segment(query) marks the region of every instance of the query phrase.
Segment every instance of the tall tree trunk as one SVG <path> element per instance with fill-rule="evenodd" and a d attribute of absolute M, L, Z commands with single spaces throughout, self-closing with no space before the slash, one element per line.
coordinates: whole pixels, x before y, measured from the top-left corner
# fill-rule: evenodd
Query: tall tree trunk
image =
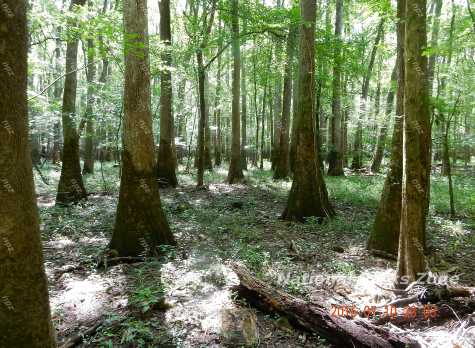
<path fill-rule="evenodd" d="M 180 143 L 185 144 L 187 139 L 186 132 L 186 121 L 187 117 L 185 105 L 181 105 L 177 110 L 177 130 L 176 135 L 178 138 Z M 178 89 L 178 93 L 177 97 L 179 101 L 185 101 L 186 83 L 186 79 L 182 78 L 179 84 Z M 182 159 L 177 159 L 180 160 Z"/>
<path fill-rule="evenodd" d="M 405 82 L 403 160 L 402 200 L 401 215 L 401 224 L 399 244 L 397 282 L 401 283 L 402 277 L 406 277 L 410 281 L 414 281 L 419 273 L 425 271 L 425 261 L 424 257 L 427 190 L 429 190 L 429 174 L 430 162 L 429 149 L 431 140 L 429 107 L 428 103 L 427 58 L 422 54 L 427 44 L 426 23 L 426 0 L 413 0 L 406 2 L 405 42 Z"/>
<path fill-rule="evenodd" d="M 397 9 L 397 70 L 397 91 L 396 114 L 392 138 L 391 153 L 391 158 L 388 173 L 386 177 L 382 193 L 374 224 L 368 242 L 368 249 L 374 251 L 382 251 L 385 253 L 396 257 L 398 252 L 399 238 L 401 222 L 402 187 L 403 135 L 404 100 L 405 86 L 405 60 L 404 56 L 405 38 L 405 0 L 398 0 Z"/>
<path fill-rule="evenodd" d="M 374 44 L 370 55 L 370 59 L 366 73 L 364 77 L 362 88 L 361 98 L 360 105 L 360 111 L 358 116 L 357 127 L 355 136 L 353 157 L 352 164 L 352 169 L 357 170 L 361 169 L 363 165 L 362 160 L 363 124 L 362 126 L 363 118 L 366 114 L 366 106 L 368 95 L 370 82 L 375 59 L 378 48 L 380 41 L 383 36 L 384 32 L 384 27 L 385 19 L 383 18 L 380 22 Z"/>
<path fill-rule="evenodd" d="M 431 48 L 437 48 L 438 44 L 438 40 L 440 27 L 440 18 L 442 7 L 442 0 L 435 0 L 434 17 L 432 28 L 432 32 L 430 44 Z M 435 69 L 438 57 L 434 52 L 429 58 L 428 69 L 429 96 L 432 97 L 433 95 L 433 91 L 435 75 Z M 442 158 L 443 146 L 436 146 L 433 150 L 433 144 L 431 144 L 431 155 L 434 154 L 434 160 L 438 160 Z M 444 132 L 443 125 L 437 123 L 436 132 L 442 136 Z M 434 118 L 435 114 L 435 105 L 431 105 L 431 117 Z"/>
<path fill-rule="evenodd" d="M 388 127 L 390 123 L 393 108 L 395 92 L 395 87 L 397 82 L 398 66 L 398 61 L 396 61 L 393 71 L 391 75 L 390 87 L 387 95 L 386 106 L 385 118 L 379 132 L 377 143 L 375 148 L 375 152 L 371 166 L 371 171 L 374 173 L 379 173 L 384 153 L 386 141 Z"/>
<path fill-rule="evenodd" d="M 215 137 L 214 151 L 215 163 L 216 166 L 220 166 L 222 161 L 222 145 L 221 122 L 221 101 L 220 101 L 222 89 L 221 86 L 221 77 L 222 71 L 221 55 L 216 59 L 218 60 L 217 65 L 217 74 L 216 78 L 217 82 L 216 91 L 214 111 L 214 123 L 216 128 Z M 222 50 L 222 42 L 220 40 L 218 50 Z M 219 27 L 221 31 L 221 23 Z"/>
<path fill-rule="evenodd" d="M 260 137 L 261 135 L 260 146 L 260 163 L 259 167 L 262 171 L 264 168 L 264 164 L 263 166 L 265 154 L 264 152 L 265 142 L 265 120 L 267 101 L 268 97 L 267 96 L 267 75 L 266 77 L 264 87 L 264 91 L 262 99 L 262 111 L 260 120 L 261 122 L 261 132 Z"/>
<path fill-rule="evenodd" d="M 315 118 L 315 76 L 315 49 L 314 51 L 316 6 L 315 0 L 302 0 L 300 4 L 302 21 L 300 25 L 299 66 L 299 91 L 306 91 L 306 93 L 299 93 L 298 113 L 296 125 L 296 157 L 294 178 L 288 199 L 287 205 L 283 213 L 283 219 L 302 221 L 309 217 L 316 217 L 323 218 L 333 216 L 335 213 L 328 199 L 328 195 L 320 165 L 320 158 L 315 146 L 314 122 Z"/>
<path fill-rule="evenodd" d="M 328 175 L 333 176 L 343 176 L 342 144 L 341 129 L 342 118 L 341 97 L 341 63 L 341 43 L 343 27 L 343 18 L 344 4 L 343 0 L 336 0 L 335 36 L 336 41 L 334 56 L 335 62 L 333 72 L 333 89 L 332 112 L 332 116 L 330 126 L 330 144 L 328 154 L 329 164 Z"/>
<path fill-rule="evenodd" d="M 53 145 L 52 164 L 58 164 L 61 158 L 60 153 L 60 144 L 61 132 L 60 134 L 61 123 L 59 119 L 54 123 L 53 130 Z M 60 71 L 61 47 L 61 41 L 59 37 L 61 29 L 58 26 L 57 32 L 58 38 L 55 40 L 56 44 L 54 56 L 55 56 L 55 79 L 59 77 L 61 73 Z M 61 98 L 62 88 L 61 82 L 57 81 L 54 85 L 53 95 L 55 102 L 59 102 Z"/>
<path fill-rule="evenodd" d="M 160 39 L 163 43 L 165 47 L 162 54 L 162 60 L 164 64 L 160 73 L 160 81 L 161 85 L 160 90 L 160 138 L 158 159 L 157 166 L 157 170 L 158 178 L 166 182 L 172 187 L 176 187 L 178 183 L 176 172 L 176 156 L 174 136 L 174 119 L 172 109 L 173 101 L 171 67 L 172 69 L 171 43 L 170 4 L 170 0 L 160 0 L 159 4 L 160 14 Z"/>
<path fill-rule="evenodd" d="M 280 68 L 277 73 L 276 80 L 274 86 L 274 103 L 273 112 L 276 116 L 273 118 L 273 122 L 269 124 L 272 131 L 271 138 L 271 167 L 274 171 L 280 155 L 279 150 L 279 142 L 282 124 L 280 119 L 282 110 L 282 78 Z M 275 55 L 276 63 L 279 64 L 282 59 L 282 48 L 280 42 L 276 43 Z"/>
<path fill-rule="evenodd" d="M 67 44 L 66 59 L 66 74 L 64 85 L 62 113 L 63 135 L 63 159 L 56 201 L 57 204 L 65 204 L 74 203 L 87 198 L 87 194 L 83 182 L 81 171 L 79 149 L 79 136 L 75 120 L 76 116 L 76 108 L 77 76 L 77 64 L 78 42 L 78 38 L 71 38 Z M 75 6 L 84 6 L 86 0 L 72 0 L 70 10 L 73 10 Z M 69 22 L 69 27 L 74 27 L 78 24 L 72 18 Z"/>
<path fill-rule="evenodd" d="M 233 63 L 232 99 L 232 136 L 231 159 L 227 180 L 231 184 L 241 180 L 244 177 L 241 165 L 240 126 L 240 68 L 240 50 L 239 29 L 238 0 L 232 0 L 232 41 Z"/>
<path fill-rule="evenodd" d="M 449 118 L 446 123 L 443 140 L 443 147 L 444 149 L 443 154 L 444 160 L 447 164 L 447 174 L 449 186 L 449 190 L 450 216 L 452 219 L 455 218 L 456 213 L 455 210 L 454 199 L 453 186 L 451 168 L 450 158 L 449 143 L 449 132 L 451 120 Z"/>
<path fill-rule="evenodd" d="M 296 33 L 297 33 L 295 25 L 290 25 L 286 48 L 286 60 L 284 70 L 283 100 L 281 121 L 278 142 L 278 156 L 274 175 L 274 179 L 278 180 L 288 178 L 290 169 L 289 156 L 289 134 L 290 116 L 292 96 L 292 67 L 294 58 Z"/>
<path fill-rule="evenodd" d="M 256 55 L 254 55 L 253 58 L 253 74 L 254 96 L 254 103 L 255 125 L 255 130 L 256 128 L 255 137 L 255 148 L 254 165 L 256 168 L 258 164 L 259 152 L 259 115 L 258 111 L 257 90 L 257 76 L 256 59 Z"/>
<path fill-rule="evenodd" d="M 293 79 L 292 105 L 292 120 L 291 124 L 292 124 L 290 145 L 289 158 L 289 164 L 291 172 L 294 173 L 295 171 L 295 167 L 297 148 L 297 127 L 299 95 L 299 68 L 295 69 L 294 68 Z"/>
<path fill-rule="evenodd" d="M 27 75 L 27 15 L 26 0 L 4 0 L 0 12 L 0 21 L 2 25 L 0 32 L 0 44 L 5 50 L 0 52 L 2 64 L 0 90 L 0 165 L 0 239 L 1 243 L 0 262 L 0 347 L 56 348 L 54 329 L 51 322 L 47 282 L 43 261 L 37 208 L 28 138 Z"/>
<path fill-rule="evenodd" d="M 204 163 L 205 141 L 206 112 L 206 108 L 205 85 L 206 73 L 203 60 L 203 53 L 202 49 L 197 50 L 198 82 L 199 108 L 198 136 L 197 139 L 197 186 L 201 188 L 204 184 Z"/>
<path fill-rule="evenodd" d="M 95 62 L 95 47 L 94 40 L 91 36 L 87 41 L 87 59 L 88 67 L 86 72 L 87 78 L 86 125 L 84 157 L 83 174 L 94 174 L 94 144 L 95 122 L 94 118 L 95 92 L 96 65 Z M 88 6 L 92 12 L 92 3 L 89 0 Z"/>
<path fill-rule="evenodd" d="M 208 69 L 205 73 L 205 78 L 204 93 L 206 101 L 205 106 L 205 135 L 204 158 L 204 165 L 205 169 L 212 171 L 213 167 L 211 157 L 211 131 L 209 123 L 210 123 L 210 99 Z"/>
<path fill-rule="evenodd" d="M 151 255 L 157 252 L 156 248 L 163 244 L 175 244 L 175 240 L 171 232 L 165 215 L 162 209 L 156 176 L 155 156 L 151 109 L 151 101 L 147 17 L 147 0 L 124 0 L 124 17 L 125 37 L 133 41 L 133 50 L 128 49 L 124 51 L 125 57 L 124 115 L 123 126 L 122 174 L 121 178 L 119 199 L 114 229 L 109 248 L 117 251 L 120 256 L 137 256 L 142 254 Z"/>
<path fill-rule="evenodd" d="M 452 15 L 449 33 L 448 45 L 449 44 L 448 50 L 447 61 L 446 65 L 448 70 L 451 66 L 453 51 L 453 42 L 455 26 L 456 10 L 456 6 L 452 2 Z M 443 76 L 440 83 L 439 88 L 438 95 L 443 98 L 445 95 L 447 84 L 447 76 Z M 442 146 L 442 172 L 443 177 L 448 175 L 448 169 L 449 165 L 448 160 L 443 154 L 443 143 Z M 443 121 L 439 121 L 439 134 L 443 136 L 445 132 L 445 127 L 444 123 L 446 118 L 443 114 L 438 117 Z"/>
<path fill-rule="evenodd" d="M 241 57 L 241 118 L 241 166 L 243 170 L 247 170 L 247 94 L 246 71 L 245 56 L 244 53 Z M 246 21 L 244 21 L 244 27 L 243 32 L 246 32 Z"/>

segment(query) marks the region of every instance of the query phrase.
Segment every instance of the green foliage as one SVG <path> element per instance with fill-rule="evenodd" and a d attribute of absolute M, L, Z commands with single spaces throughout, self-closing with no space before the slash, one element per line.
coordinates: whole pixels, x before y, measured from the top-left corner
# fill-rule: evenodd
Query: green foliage
<path fill-rule="evenodd" d="M 122 344 L 128 344 L 133 343 L 137 345 L 137 347 L 148 347 L 147 343 L 154 342 L 154 333 L 150 328 L 145 322 L 136 320 L 134 319 L 130 319 L 123 323 L 122 325 L 125 330 L 123 331 L 120 342 Z"/>
<path fill-rule="evenodd" d="M 137 287 L 139 288 L 134 289 L 130 297 L 130 304 L 140 309 L 144 313 L 148 312 L 151 309 L 158 304 L 163 301 L 164 292 L 163 288 L 141 287 Z"/>

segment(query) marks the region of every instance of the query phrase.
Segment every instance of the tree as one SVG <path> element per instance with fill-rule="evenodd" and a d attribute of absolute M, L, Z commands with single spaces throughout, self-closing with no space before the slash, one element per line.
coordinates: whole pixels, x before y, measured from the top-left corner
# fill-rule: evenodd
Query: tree
<path fill-rule="evenodd" d="M 430 176 L 429 177 L 430 159 L 429 152 L 431 136 L 428 98 L 427 59 L 423 52 L 427 44 L 426 23 L 426 0 L 406 1 L 405 26 L 405 88 L 404 111 L 403 170 L 402 192 L 401 225 L 399 241 L 398 264 L 398 282 L 403 277 L 407 277 L 409 281 L 414 281 L 419 273 L 425 270 L 424 250 L 425 246 L 425 233 L 427 192 L 429 188 Z"/>
<path fill-rule="evenodd" d="M 368 242 L 368 249 L 372 251 L 382 252 L 387 256 L 396 257 L 398 252 L 400 225 L 401 225 L 402 183 L 402 174 L 403 170 L 402 166 L 403 132 L 404 100 L 404 83 L 405 79 L 404 54 L 404 42 L 405 32 L 404 21 L 405 5 L 404 1 L 398 1 L 398 8 L 397 37 L 397 91 L 396 114 L 392 136 L 391 153 L 391 158 L 387 175 L 385 179 L 384 185 L 375 219 Z"/>
<path fill-rule="evenodd" d="M 335 176 L 340 176 L 344 175 L 343 166 L 342 141 L 341 125 L 342 123 L 341 92 L 341 71 L 342 67 L 341 52 L 341 40 L 343 28 L 343 18 L 344 4 L 343 0 L 336 0 L 336 7 L 335 32 L 335 39 L 336 41 L 334 51 L 333 84 L 332 116 L 330 126 L 330 147 L 328 156 L 329 162 L 328 175 Z"/>
<path fill-rule="evenodd" d="M 383 36 L 384 32 L 384 27 L 385 19 L 383 18 L 380 22 L 378 26 L 377 33 L 371 53 L 369 63 L 363 80 L 361 96 L 360 107 L 360 112 L 358 117 L 357 126 L 354 143 L 354 151 L 352 163 L 352 169 L 357 170 L 362 168 L 362 145 L 363 140 L 362 119 L 365 115 L 366 111 L 366 104 L 368 96 L 369 90 L 369 86 L 372 74 L 375 59 L 378 48 L 380 41 Z"/>
<path fill-rule="evenodd" d="M 274 179 L 278 180 L 287 178 L 290 173 L 290 167 L 289 157 L 290 153 L 289 134 L 290 116 L 292 96 L 292 67 L 294 58 L 295 46 L 294 40 L 295 41 L 297 30 L 295 24 L 290 25 L 286 46 L 286 60 L 284 70 L 283 100 L 280 130 L 278 140 L 278 156 L 276 160 L 276 165 L 274 175 Z"/>
<path fill-rule="evenodd" d="M 90 174 L 94 173 L 94 115 L 93 115 L 95 100 L 95 90 L 94 81 L 96 76 L 95 47 L 94 39 L 90 32 L 87 42 L 87 54 L 86 52 L 88 67 L 86 71 L 87 85 L 86 116 L 84 121 L 86 134 L 85 135 L 84 163 L 83 168 L 83 174 Z M 88 5 L 90 12 L 92 9 L 92 2 L 89 0 Z"/>
<path fill-rule="evenodd" d="M 172 88 L 171 65 L 172 65 L 171 46 L 170 6 L 170 0 L 161 0 L 159 4 L 160 10 L 160 38 L 165 46 L 162 56 L 162 61 L 164 62 L 164 66 L 160 73 L 161 90 L 160 99 L 160 138 L 158 160 L 157 169 L 158 177 L 171 186 L 176 187 L 178 183 L 175 170 L 176 168 L 176 153 L 174 149 L 175 145 L 174 136 L 174 121 L 172 109 Z"/>
<path fill-rule="evenodd" d="M 48 296 L 47 280 L 44 269 L 37 208 L 28 138 L 27 75 L 27 15 L 26 0 L 6 0 L 2 2 L 0 40 L 4 50 L 0 50 L 2 61 L 0 92 L 0 164 L 0 236 L 1 243 L 0 262 L 0 320 L 1 324 L 0 347 L 17 347 L 50 348 L 55 347 L 55 333 L 52 326 Z"/>
<path fill-rule="evenodd" d="M 387 95 L 386 104 L 385 118 L 380 128 L 374 155 L 373 160 L 371 166 L 371 172 L 378 173 L 380 169 L 384 153 L 386 143 L 386 139 L 388 127 L 390 122 L 393 110 L 394 99 L 395 93 L 395 85 L 397 81 L 398 69 L 398 61 L 397 59 L 391 75 L 390 87 Z"/>
<path fill-rule="evenodd" d="M 298 107 L 296 125 L 296 152 L 294 178 L 286 207 L 283 213 L 283 219 L 302 221 L 309 217 L 325 218 L 333 216 L 335 212 L 329 202 L 328 195 L 320 166 L 320 160 L 318 151 L 316 151 L 314 126 L 315 104 L 315 55 L 314 51 L 316 6 L 315 0 L 301 0 L 300 5 L 302 21 L 300 25 L 299 66 L 299 91 L 306 91 L 306 93 L 299 93 Z"/>
<path fill-rule="evenodd" d="M 204 51 L 207 46 L 213 23 L 216 9 L 217 0 L 213 0 L 203 4 L 203 8 L 201 16 L 203 18 L 198 18 L 199 4 L 192 1 L 189 2 L 190 11 L 192 11 L 191 15 L 186 17 L 190 22 L 193 32 L 187 32 L 196 46 L 196 54 L 198 77 L 199 118 L 198 127 L 197 152 L 198 159 L 197 160 L 197 187 L 202 187 L 204 183 L 205 151 L 205 136 L 208 114 L 206 90 L 207 69 L 212 61 L 205 65 L 204 60 Z"/>
<path fill-rule="evenodd" d="M 242 170 L 247 170 L 247 148 L 246 150 L 247 142 L 247 94 L 246 71 L 246 66 L 245 55 L 241 55 L 241 164 Z M 246 21 L 244 21 L 244 26 L 243 31 L 246 32 Z"/>
<path fill-rule="evenodd" d="M 231 0 L 232 28 L 232 41 L 233 63 L 232 101 L 232 135 L 231 158 L 231 162 L 229 168 L 227 180 L 230 184 L 232 184 L 240 180 L 244 177 L 241 164 L 240 133 L 240 71 L 240 51 L 239 28 L 238 5 L 238 0 Z"/>
<path fill-rule="evenodd" d="M 56 204 L 65 204 L 74 203 L 87 198 L 87 194 L 83 182 L 81 171 L 79 152 L 79 136 L 75 123 L 76 113 L 77 71 L 78 38 L 75 36 L 67 42 L 66 59 L 66 75 L 64 85 L 62 112 L 63 136 L 63 146 L 62 165 L 56 200 Z M 72 12 L 76 6 L 84 6 L 86 0 L 71 0 L 70 12 Z M 74 28 L 77 24 L 75 19 L 72 16 L 69 22 L 70 28 Z"/>
<path fill-rule="evenodd" d="M 154 144 L 152 127 L 150 77 L 147 20 L 147 0 L 124 0 L 124 25 L 125 29 L 124 40 L 126 40 L 125 59 L 124 113 L 123 126 L 122 173 L 121 179 L 119 199 L 114 229 L 109 248 L 117 251 L 119 256 L 137 256 L 143 254 L 154 254 L 158 246 L 164 244 L 172 245 L 176 243 L 162 209 L 156 176 Z"/>

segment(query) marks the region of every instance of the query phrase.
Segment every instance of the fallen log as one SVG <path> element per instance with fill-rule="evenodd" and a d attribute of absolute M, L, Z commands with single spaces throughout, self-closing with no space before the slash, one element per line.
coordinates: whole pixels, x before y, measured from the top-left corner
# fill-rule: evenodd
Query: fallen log
<path fill-rule="evenodd" d="M 244 266 L 232 262 L 230 266 L 239 278 L 240 283 L 234 289 L 251 304 L 266 312 L 271 312 L 287 317 L 291 324 L 306 331 L 316 333 L 338 347 L 357 347 L 388 348 L 399 347 L 403 348 L 410 347 L 421 347 L 416 341 L 403 335 L 392 332 L 382 327 L 378 327 L 365 320 L 353 320 L 331 315 L 324 305 L 317 303 L 309 303 L 274 288 L 253 276 Z"/>

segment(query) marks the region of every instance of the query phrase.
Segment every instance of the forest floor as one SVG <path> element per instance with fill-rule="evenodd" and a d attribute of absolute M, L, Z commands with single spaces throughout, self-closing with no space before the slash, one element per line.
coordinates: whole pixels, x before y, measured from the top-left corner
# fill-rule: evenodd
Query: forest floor
<path fill-rule="evenodd" d="M 354 304 L 361 309 L 366 305 L 389 301 L 392 295 L 376 286 L 390 287 L 395 276 L 395 262 L 368 255 L 365 245 L 375 214 L 384 179 L 383 175 L 348 175 L 343 178 L 326 178 L 329 194 L 338 214 L 336 218 L 321 224 L 311 220 L 304 224 L 288 222 L 278 219 L 285 205 L 291 181 L 273 182 L 270 171 L 253 170 L 246 172 L 246 182 L 232 186 L 225 184 L 226 170 L 220 167 L 206 175 L 207 189 L 196 190 L 194 175 L 179 172 L 179 188 L 161 190 L 162 203 L 179 245 L 175 248 L 167 248 L 164 259 L 96 269 L 97 257 L 107 245 L 113 226 L 119 186 L 118 168 L 108 164 L 103 167 L 103 176 L 97 163 L 96 174 L 85 178 L 90 195 L 88 201 L 72 207 L 60 208 L 54 206 L 55 192 L 61 168 L 45 166 L 42 170 L 50 183 L 46 186 L 36 174 L 39 209 L 42 221 L 41 225 L 53 318 L 60 342 L 97 324 L 102 324 L 94 335 L 84 338 L 81 347 L 221 347 L 234 342 L 230 335 L 234 319 L 257 323 L 257 331 L 243 336 L 257 336 L 257 347 L 328 347 L 324 340 L 292 328 L 284 318 L 264 314 L 249 307 L 233 294 L 231 287 L 237 283 L 237 278 L 227 265 L 230 260 L 240 261 L 259 277 L 292 294 L 309 300 L 322 301 L 330 308 L 332 304 Z M 454 177 L 457 219 L 449 219 L 447 179 L 435 175 L 432 179 L 431 207 L 428 228 L 431 269 L 457 284 L 475 286 L 475 178 L 467 176 Z M 475 340 L 475 323 L 466 318 L 444 322 L 444 326 L 435 326 L 427 321 L 413 323 L 404 333 L 416 337 L 425 347 L 469 347 Z"/>

